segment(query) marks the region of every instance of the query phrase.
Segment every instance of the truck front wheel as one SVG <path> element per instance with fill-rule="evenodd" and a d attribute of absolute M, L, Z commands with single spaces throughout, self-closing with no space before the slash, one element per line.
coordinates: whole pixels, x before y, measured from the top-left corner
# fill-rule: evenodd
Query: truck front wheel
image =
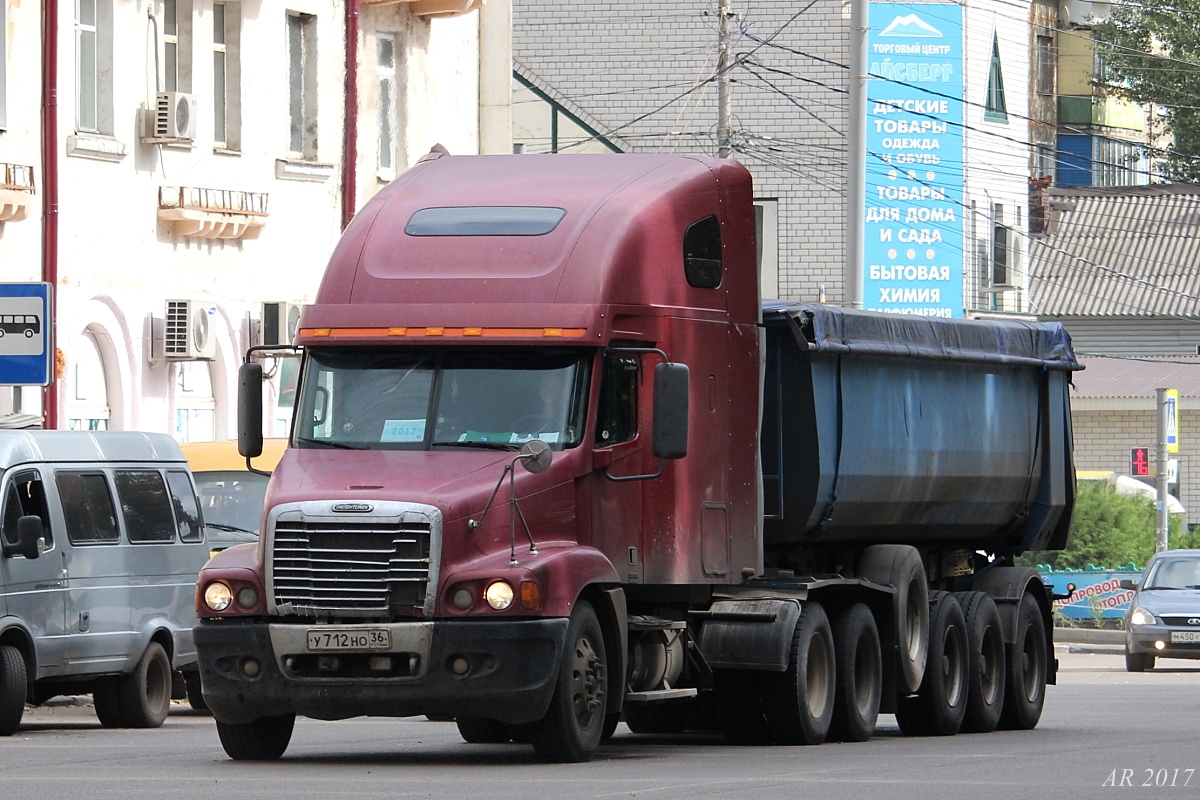
<path fill-rule="evenodd" d="M 287 748 L 293 731 L 295 719 L 294 713 L 276 716 L 262 717 L 248 723 L 223 723 L 217 720 L 216 725 L 220 740 L 225 751 L 231 759 L 257 761 L 274 760 L 280 758 Z"/>
<path fill-rule="evenodd" d="M 536 753 L 547 761 L 577 763 L 590 760 L 599 745 L 605 724 L 608 680 L 606 665 L 606 648 L 599 620 L 592 606 L 586 601 L 580 600 L 571 616 L 566 637 L 566 648 L 559 670 L 556 687 L 547 714 L 530 729 L 530 740 Z"/>

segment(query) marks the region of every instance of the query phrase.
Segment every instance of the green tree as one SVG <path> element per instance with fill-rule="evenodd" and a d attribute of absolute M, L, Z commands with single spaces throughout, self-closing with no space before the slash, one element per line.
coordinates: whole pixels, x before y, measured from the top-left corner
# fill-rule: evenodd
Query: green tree
<path fill-rule="evenodd" d="M 1115 2 L 1106 20 L 1092 23 L 1092 32 L 1101 66 L 1094 79 L 1097 86 L 1140 103 L 1153 103 L 1167 108 L 1166 117 L 1152 117 L 1151 124 L 1164 128 L 1153 132 L 1173 135 L 1174 145 L 1163 155 L 1163 171 L 1171 180 L 1200 182 L 1200 19 L 1200 0 L 1172 0 L 1167 3 Z"/>
<path fill-rule="evenodd" d="M 1154 501 L 1147 497 L 1122 495 L 1100 481 L 1084 481 L 1079 484 L 1076 504 L 1073 515 L 1067 547 L 1061 551 L 1039 551 L 1028 553 L 1021 557 L 1020 562 L 1027 565 L 1048 564 L 1058 569 L 1083 569 L 1090 565 L 1114 568 L 1133 563 L 1143 568 L 1155 551 L 1156 537 L 1156 513 Z M 1172 547 L 1192 546 L 1198 535 L 1183 532 L 1182 515 L 1171 515 L 1169 540 Z"/>

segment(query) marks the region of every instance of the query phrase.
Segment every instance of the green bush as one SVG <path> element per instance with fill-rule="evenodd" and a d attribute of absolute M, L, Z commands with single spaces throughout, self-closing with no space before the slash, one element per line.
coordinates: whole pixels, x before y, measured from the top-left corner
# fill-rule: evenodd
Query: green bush
<path fill-rule="evenodd" d="M 1081 569 L 1100 567 L 1112 568 L 1133 563 L 1141 569 L 1156 550 L 1156 513 L 1154 501 L 1146 496 L 1120 494 L 1100 481 L 1081 481 L 1079 487 L 1067 547 L 1061 551 L 1036 551 L 1025 554 L 1017 560 L 1025 566 L 1048 565 L 1056 569 Z M 1200 547 L 1200 532 L 1190 533 L 1184 530 L 1182 515 L 1170 515 L 1169 541 L 1171 548 Z"/>

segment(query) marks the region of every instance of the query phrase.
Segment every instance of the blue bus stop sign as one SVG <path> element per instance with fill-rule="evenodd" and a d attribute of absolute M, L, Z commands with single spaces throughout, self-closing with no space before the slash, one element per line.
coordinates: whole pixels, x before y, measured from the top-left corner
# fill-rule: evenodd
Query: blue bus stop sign
<path fill-rule="evenodd" d="M 50 317 L 50 302 L 52 287 L 50 283 L 0 283 L 0 385 L 48 385 L 53 379 L 54 371 L 53 321 Z"/>

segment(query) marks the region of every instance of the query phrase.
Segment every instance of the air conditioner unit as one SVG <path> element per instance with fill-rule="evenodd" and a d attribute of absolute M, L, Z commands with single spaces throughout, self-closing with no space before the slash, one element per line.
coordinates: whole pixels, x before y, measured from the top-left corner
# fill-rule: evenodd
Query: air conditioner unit
<path fill-rule="evenodd" d="M 187 142 L 194 140 L 196 135 L 196 118 L 195 111 L 196 101 L 194 95 L 177 92 L 158 92 L 156 98 L 156 103 L 153 114 L 147 114 L 145 118 L 146 129 L 144 133 L 144 138 L 152 141 Z"/>
<path fill-rule="evenodd" d="M 263 302 L 261 313 L 261 345 L 268 346 L 291 345 L 296 335 L 301 305 L 285 302 Z"/>
<path fill-rule="evenodd" d="M 216 310 L 214 306 L 190 300 L 167 300 L 166 306 L 162 354 L 166 360 L 212 360 L 215 356 L 215 337 L 212 330 Z"/>

